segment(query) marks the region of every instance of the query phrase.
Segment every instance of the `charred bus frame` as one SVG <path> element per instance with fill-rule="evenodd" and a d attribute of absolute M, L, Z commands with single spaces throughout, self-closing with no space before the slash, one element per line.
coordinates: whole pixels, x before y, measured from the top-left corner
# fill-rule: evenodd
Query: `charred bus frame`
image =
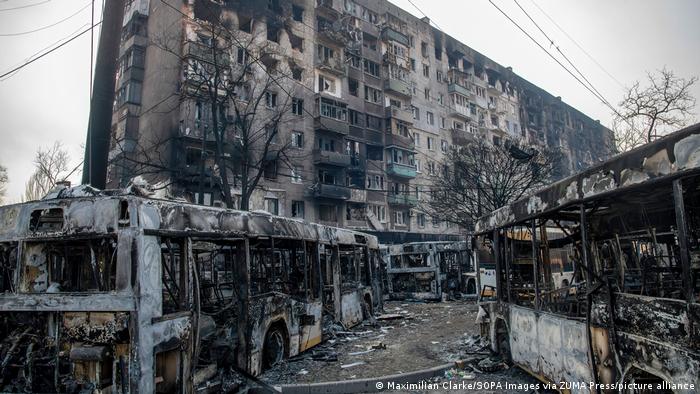
<path fill-rule="evenodd" d="M 465 241 L 452 242 L 444 241 L 418 242 L 386 246 L 385 264 L 387 296 L 392 299 L 402 299 L 411 298 L 429 300 L 440 300 L 445 295 L 460 293 L 475 294 L 478 287 L 470 252 Z"/>
<path fill-rule="evenodd" d="M 497 295 L 494 300 L 480 303 L 486 314 L 492 347 L 521 367 L 544 380 L 554 382 L 585 382 L 586 386 L 567 387 L 572 392 L 696 392 L 700 386 L 700 177 L 700 125 L 695 125 L 614 158 L 607 162 L 554 184 L 480 219 L 476 225 L 477 247 L 490 250 L 496 266 Z M 556 287 L 550 268 L 550 249 L 571 246 L 574 273 L 570 284 Z M 548 227 L 558 227 L 567 236 L 559 239 L 547 239 Z M 518 231 L 529 234 L 529 245 L 515 240 L 507 234 Z M 633 391 L 631 383 L 650 385 L 651 390 Z M 529 260 L 529 264 L 514 264 L 518 260 Z"/>
<path fill-rule="evenodd" d="M 346 327 L 354 326 L 381 306 L 377 239 L 370 235 L 258 213 L 250 213 L 140 197 L 132 194 L 99 192 L 86 186 L 61 191 L 58 198 L 0 207 L 0 387 L 1 391 L 66 392 L 89 388 L 95 392 L 188 392 L 219 389 L 226 371 L 238 369 L 254 375 L 283 358 L 293 356 L 322 342 L 324 312 Z"/>

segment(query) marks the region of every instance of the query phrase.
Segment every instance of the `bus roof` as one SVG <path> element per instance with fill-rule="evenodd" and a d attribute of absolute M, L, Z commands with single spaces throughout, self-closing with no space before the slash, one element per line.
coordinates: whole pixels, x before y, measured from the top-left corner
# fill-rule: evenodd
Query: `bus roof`
<path fill-rule="evenodd" d="M 41 200 L 0 207 L 0 241 L 5 241 L 32 238 L 50 238 L 115 233 L 119 228 L 136 227 L 148 232 L 178 235 L 205 235 L 225 237 L 248 236 L 263 236 L 292 239 L 300 239 L 332 244 L 366 244 L 375 249 L 379 245 L 375 236 L 351 230 L 311 223 L 301 220 L 282 217 L 260 212 L 250 212 L 192 204 L 187 202 L 147 197 L 130 190 L 113 190 L 101 191 L 82 185 L 56 192 Z"/>
<path fill-rule="evenodd" d="M 480 218 L 475 225 L 475 233 L 480 234 L 499 228 L 523 222 L 543 214 L 560 210 L 566 207 L 578 205 L 589 200 L 616 195 L 635 188 L 646 187 L 663 182 L 669 182 L 676 178 L 693 173 L 700 172 L 700 122 L 630 151 L 615 156 L 607 161 L 545 187 L 532 194 Z"/>

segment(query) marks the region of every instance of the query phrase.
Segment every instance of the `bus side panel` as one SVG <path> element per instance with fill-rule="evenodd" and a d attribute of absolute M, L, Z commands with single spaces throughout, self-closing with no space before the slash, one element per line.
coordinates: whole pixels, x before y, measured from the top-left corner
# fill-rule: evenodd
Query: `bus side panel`
<path fill-rule="evenodd" d="M 572 382 L 589 382 L 593 381 L 588 362 L 588 348 L 585 323 L 561 318 L 547 314 L 540 314 L 528 309 L 511 306 L 510 311 L 510 344 L 513 361 L 520 365 L 532 373 L 553 382 L 567 381 Z M 574 388 L 573 392 L 589 393 L 588 388 Z"/>
<path fill-rule="evenodd" d="M 302 352 L 320 343 L 322 339 L 322 330 L 321 326 L 322 318 L 322 304 L 319 300 L 318 302 L 313 302 L 306 305 L 306 316 L 313 316 L 313 325 L 310 321 L 306 324 L 302 326 L 299 352 Z"/>
<path fill-rule="evenodd" d="M 363 319 L 362 304 L 363 302 L 361 290 L 354 290 L 341 295 L 341 322 L 346 328 L 352 327 L 360 323 Z"/>

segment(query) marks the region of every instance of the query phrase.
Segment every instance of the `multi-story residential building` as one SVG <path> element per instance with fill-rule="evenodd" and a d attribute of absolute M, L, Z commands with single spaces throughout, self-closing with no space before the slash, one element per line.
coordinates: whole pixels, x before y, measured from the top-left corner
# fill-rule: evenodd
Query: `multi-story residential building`
<path fill-rule="evenodd" d="M 560 178 L 609 156 L 613 148 L 611 131 L 523 78 L 430 25 L 428 18 L 419 19 L 386 1 L 355 0 L 229 1 L 201 0 L 131 0 L 125 12 L 114 114 L 108 185 L 123 186 L 138 175 L 160 185 L 172 195 L 197 201 L 201 192 L 205 204 L 220 204 L 222 191 L 216 164 L 204 153 L 215 148 L 205 136 L 209 121 L 205 104 L 186 92 L 195 59 L 203 59 L 198 46 L 212 39 L 207 33 L 213 25 L 231 32 L 250 47 L 230 46 L 231 73 L 260 47 L 273 48 L 275 68 L 265 62 L 255 73 L 275 75 L 278 85 L 268 87 L 265 98 L 269 112 L 286 96 L 291 96 L 290 117 L 280 127 L 279 143 L 291 145 L 290 161 L 265 163 L 266 172 L 252 197 L 250 208 L 327 224 L 386 233 L 457 234 L 461 229 L 422 214 L 416 207 L 428 196 L 431 179 L 437 176 L 449 147 L 482 137 L 494 144 L 520 143 L 564 152 L 556 173 Z M 152 160 L 157 156 L 164 164 L 143 172 L 135 163 Z M 229 182 L 233 196 L 241 194 L 233 174 Z M 244 90 L 236 100 L 251 99 Z M 225 113 L 226 120 L 236 115 Z"/>

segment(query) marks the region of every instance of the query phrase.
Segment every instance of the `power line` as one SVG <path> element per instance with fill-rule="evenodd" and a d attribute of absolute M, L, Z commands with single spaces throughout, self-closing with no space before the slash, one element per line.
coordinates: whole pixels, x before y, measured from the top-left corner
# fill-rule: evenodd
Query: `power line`
<path fill-rule="evenodd" d="M 553 23 L 556 28 L 560 31 L 571 41 L 592 61 L 605 73 L 621 87 L 625 90 L 625 86 L 616 78 L 609 72 L 591 55 L 572 37 L 551 17 L 533 0 L 530 0 L 533 4 L 549 21 Z"/>
<path fill-rule="evenodd" d="M 600 98 L 606 102 L 606 105 L 611 106 L 609 102 L 595 87 L 590 81 L 563 52 L 555 43 L 553 39 L 551 39 L 530 15 L 520 4 L 517 0 L 513 0 L 516 4 L 530 20 L 545 37 L 550 43 L 573 68 L 588 84 L 598 95 Z"/>
<path fill-rule="evenodd" d="M 4 37 L 19 36 L 33 33 L 47 29 L 55 26 L 75 16 L 91 5 L 89 3 L 74 13 L 65 18 L 58 21 L 49 25 L 43 27 L 28 31 L 15 33 L 8 33 L 0 34 L 0 37 Z"/>
<path fill-rule="evenodd" d="M 26 58 L 21 62 L 11 66 L 14 67 L 22 63 L 30 60 L 44 51 L 52 47 L 69 38 L 80 31 L 80 30 L 89 25 L 89 23 L 85 23 L 76 29 L 64 37 L 44 47 L 33 54 Z M 16 74 L 16 72 L 10 75 L 9 75 L 4 78 L 0 79 L 0 83 L 10 78 Z"/>
<path fill-rule="evenodd" d="M 425 14 L 412 0 L 408 0 L 408 2 L 412 5 L 427 18 L 434 24 L 436 28 L 438 28 L 440 31 L 444 33 L 444 32 L 437 24 L 437 23 Z"/>
<path fill-rule="evenodd" d="M 47 3 L 52 0 L 46 0 L 38 3 L 20 6 L 14 7 L 12 8 L 0 9 L 0 12 L 6 11 L 10 11 L 20 9 L 28 8 L 36 6 Z"/>
<path fill-rule="evenodd" d="M 511 22 L 532 41 L 541 49 L 560 66 L 578 82 L 587 90 L 592 94 L 605 105 L 609 107 L 613 111 L 617 114 L 617 110 L 613 107 L 603 98 L 598 96 L 595 92 L 570 70 L 555 57 L 525 30 L 516 22 L 504 11 L 493 2 L 493 0 L 488 1 Z"/>
<path fill-rule="evenodd" d="M 0 74 L 0 79 L 21 69 L 47 55 L 57 50 L 88 32 L 94 27 L 102 23 L 102 21 L 98 21 L 95 25 L 90 27 L 57 46 L 57 47 L 53 48 L 30 60 L 1 75 Z"/>

